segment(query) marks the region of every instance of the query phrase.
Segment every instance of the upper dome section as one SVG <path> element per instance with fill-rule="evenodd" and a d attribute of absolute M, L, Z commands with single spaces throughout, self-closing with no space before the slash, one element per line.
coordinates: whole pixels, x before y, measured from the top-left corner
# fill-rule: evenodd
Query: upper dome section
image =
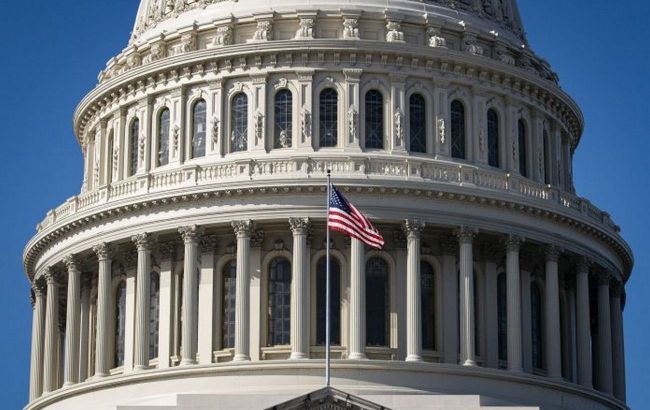
<path fill-rule="evenodd" d="M 493 33 L 505 34 L 508 39 L 522 45 L 526 43 L 525 35 L 516 0 L 427 0 L 421 1 L 403 0 L 380 2 L 369 0 L 362 0 L 354 2 L 338 0 L 325 0 L 315 3 L 298 0 L 284 0 L 274 1 L 272 7 L 268 2 L 253 0 L 141 0 L 131 38 L 130 44 L 146 41 L 153 37 L 182 28 L 190 24 L 201 24 L 226 18 L 239 18 L 262 12 L 281 12 L 285 9 L 297 10 L 316 8 L 325 12 L 349 8 L 358 5 L 371 12 L 383 10 L 389 11 L 424 14 L 428 18 L 452 23 L 465 22 Z"/>

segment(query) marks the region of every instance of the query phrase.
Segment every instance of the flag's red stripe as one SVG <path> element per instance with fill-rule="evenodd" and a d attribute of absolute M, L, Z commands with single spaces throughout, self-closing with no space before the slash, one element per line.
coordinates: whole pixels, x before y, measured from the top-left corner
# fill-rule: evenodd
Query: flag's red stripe
<path fill-rule="evenodd" d="M 377 248 L 381 248 L 383 244 L 378 243 L 369 241 L 359 236 L 355 233 L 345 228 L 340 227 L 336 225 L 330 225 L 330 230 L 338 231 L 343 233 L 368 245 Z"/>
<path fill-rule="evenodd" d="M 338 212 L 330 209 L 329 220 L 336 220 L 344 222 L 352 227 L 350 228 L 356 229 L 375 240 L 383 240 L 383 237 L 375 231 L 369 230 L 359 226 L 346 215 L 348 214 Z"/>
<path fill-rule="evenodd" d="M 350 232 L 353 232 L 357 235 L 364 238 L 364 240 L 379 244 L 384 244 L 383 238 L 375 238 L 367 235 L 366 232 L 356 229 L 350 227 L 350 225 L 343 221 L 330 220 L 330 226 L 337 226 Z"/>

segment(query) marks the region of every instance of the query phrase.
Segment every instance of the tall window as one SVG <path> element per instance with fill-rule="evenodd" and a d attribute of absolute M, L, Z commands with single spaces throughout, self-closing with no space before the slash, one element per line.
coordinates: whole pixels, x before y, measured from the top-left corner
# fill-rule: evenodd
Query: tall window
<path fill-rule="evenodd" d="M 292 141 L 292 93 L 286 89 L 278 91 L 275 95 L 275 107 L 274 118 L 275 122 L 274 127 L 274 148 L 286 148 L 291 147 Z"/>
<path fill-rule="evenodd" d="M 140 127 L 138 118 L 134 118 L 131 124 L 129 144 L 129 176 L 133 176 L 137 172 L 138 162 L 139 140 L 139 135 Z"/>
<path fill-rule="evenodd" d="M 409 99 L 409 119 L 410 151 L 423 153 L 426 152 L 426 103 L 424 97 L 420 94 L 412 94 Z"/>
<path fill-rule="evenodd" d="M 111 129 L 108 139 L 107 146 L 107 175 L 106 182 L 110 184 L 112 182 L 114 162 L 114 158 L 113 154 L 114 148 L 114 133 Z"/>
<path fill-rule="evenodd" d="M 330 258 L 330 340 L 332 345 L 340 345 L 340 265 L 336 259 Z M 317 264 L 316 281 L 316 343 L 319 345 L 324 345 L 326 341 L 326 331 L 325 327 L 326 317 L 326 258 L 321 258 Z"/>
<path fill-rule="evenodd" d="M 170 112 L 168 108 L 164 108 L 160 114 L 158 122 L 158 165 L 161 166 L 168 164 L 169 160 L 169 146 L 170 124 Z"/>
<path fill-rule="evenodd" d="M 422 339 L 422 348 L 428 350 L 435 350 L 435 279 L 434 270 L 428 262 L 421 261 L 420 274 L 421 285 Z"/>
<path fill-rule="evenodd" d="M 518 143 L 519 165 L 519 169 L 521 176 L 528 177 L 527 166 L 527 143 L 526 145 L 527 133 L 526 126 L 523 120 L 520 119 L 518 122 Z"/>
<path fill-rule="evenodd" d="M 497 282 L 497 309 L 498 343 L 498 359 L 503 361 L 507 360 L 507 290 L 506 275 L 502 273 L 498 275 Z"/>
<path fill-rule="evenodd" d="M 542 162 L 544 169 L 544 178 L 545 184 L 551 184 L 550 171 L 550 162 L 548 159 L 549 155 L 549 137 L 546 129 L 543 133 L 543 145 Z"/>
<path fill-rule="evenodd" d="M 531 297 L 531 322 L 532 344 L 532 359 L 534 368 L 542 369 L 542 298 L 540 289 L 537 283 L 533 282 L 530 287 Z"/>
<path fill-rule="evenodd" d="M 365 148 L 373 148 L 382 149 L 384 145 L 384 107 L 382 94 L 377 90 L 371 90 L 366 93 L 365 100 Z"/>
<path fill-rule="evenodd" d="M 385 260 L 379 257 L 375 257 L 368 260 L 366 267 L 366 324 L 367 346 L 387 346 L 389 341 L 389 284 L 388 267 Z"/>
<path fill-rule="evenodd" d="M 126 286 L 125 281 L 121 281 L 117 287 L 115 297 L 115 316 L 116 320 L 115 327 L 115 352 L 114 367 L 121 367 L 124 363 L 125 333 L 126 305 Z"/>
<path fill-rule="evenodd" d="M 291 281 L 291 265 L 287 259 L 283 258 L 276 258 L 270 263 L 269 278 L 269 292 L 268 296 L 269 304 L 269 345 L 286 345 L 290 344 L 290 329 Z"/>
<path fill-rule="evenodd" d="M 465 146 L 465 136 L 466 132 L 465 119 L 465 108 L 462 102 L 455 100 L 451 103 L 451 152 L 453 158 L 466 159 Z"/>
<path fill-rule="evenodd" d="M 230 348 L 234 347 L 235 337 L 235 317 L 236 295 L 236 261 L 233 260 L 226 264 L 223 271 L 222 287 L 223 291 L 222 309 L 222 337 L 222 348 Z"/>
<path fill-rule="evenodd" d="M 499 167 L 499 121 L 497 112 L 493 109 L 489 109 L 487 113 L 487 134 L 488 156 L 488 164 L 493 167 Z"/>
<path fill-rule="evenodd" d="M 321 91 L 319 99 L 319 147 L 333 147 L 337 146 L 338 140 L 338 95 L 337 91 L 331 88 L 327 88 Z"/>
<path fill-rule="evenodd" d="M 248 128 L 248 103 L 247 96 L 243 93 L 238 93 L 232 98 L 231 105 L 231 121 L 230 152 L 244 151 L 247 150 Z"/>
<path fill-rule="evenodd" d="M 194 104 L 192 112 L 192 158 L 196 158 L 205 156 L 206 144 L 206 104 L 205 100 L 201 99 Z"/>
<path fill-rule="evenodd" d="M 153 270 L 150 274 L 150 295 L 149 338 L 149 360 L 158 357 L 158 348 L 159 320 L 160 302 L 159 304 L 160 286 L 160 277 L 158 273 Z"/>

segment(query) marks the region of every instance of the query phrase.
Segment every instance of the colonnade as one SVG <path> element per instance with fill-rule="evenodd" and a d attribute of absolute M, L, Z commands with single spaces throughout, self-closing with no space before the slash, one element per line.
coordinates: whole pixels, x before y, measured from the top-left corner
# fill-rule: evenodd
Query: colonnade
<path fill-rule="evenodd" d="M 602 267 L 593 265 L 587 257 L 573 254 L 561 280 L 559 263 L 566 253 L 552 244 L 533 244 L 544 254 L 543 329 L 543 377 L 576 383 L 625 400 L 622 310 L 623 285 Z M 100 243 L 93 248 L 96 262 L 96 332 L 91 331 L 90 293 L 93 282 L 83 271 L 80 255 L 68 255 L 58 264 L 44 270 L 33 285 L 32 360 L 30 378 L 30 400 L 80 382 L 100 380 L 116 373 L 109 362 L 113 326 L 112 266 L 119 244 Z M 494 360 L 495 338 L 487 336 L 488 352 L 482 352 L 483 360 L 477 357 L 477 332 L 495 334 L 496 313 L 495 283 L 485 283 L 493 296 L 481 302 L 488 316 L 483 329 L 478 325 L 475 268 L 478 238 L 484 233 L 472 227 L 461 226 L 439 246 L 441 267 L 444 309 L 436 311 L 443 322 L 439 361 L 466 366 L 502 367 L 515 374 L 525 372 L 526 334 L 521 263 L 523 238 L 516 235 L 503 235 L 495 242 L 494 233 L 489 234 L 492 248 L 499 251 L 482 257 L 488 262 L 494 280 L 498 261 L 504 262 L 506 279 L 507 355 L 505 366 Z M 178 229 L 184 248 L 180 322 L 181 345 L 178 367 L 213 363 L 214 331 L 213 304 L 219 296 L 214 294 L 215 237 L 197 225 Z M 231 357 L 234 362 L 260 361 L 259 341 L 251 341 L 261 320 L 257 315 L 260 306 L 251 306 L 251 290 L 260 283 L 255 271 L 260 272 L 260 242 L 254 221 L 232 221 L 232 231 L 236 240 L 236 297 L 234 343 Z M 155 241 L 149 232 L 133 236 L 131 246 L 137 249 L 137 268 L 127 284 L 127 323 L 125 337 L 123 374 L 150 369 L 150 275 Z M 396 359 L 422 363 L 427 356 L 422 343 L 422 291 L 421 268 L 425 224 L 417 220 L 408 220 L 401 225 L 406 249 L 403 294 L 395 291 L 394 298 L 404 298 L 404 310 L 397 320 L 406 322 L 405 333 L 397 338 L 397 344 L 406 347 Z M 312 222 L 307 218 L 290 218 L 288 226 L 292 233 L 290 360 L 310 359 L 310 270 Z M 349 256 L 348 322 L 345 358 L 349 360 L 367 360 L 366 327 L 366 250 L 362 242 L 352 239 L 346 252 Z M 171 270 L 165 268 L 166 275 L 161 274 L 158 368 L 168 368 L 177 364 L 172 361 L 172 296 L 169 285 L 173 282 Z M 64 354 L 60 352 L 59 292 L 67 275 Z M 570 305 L 561 310 L 562 288 L 575 295 Z M 596 311 L 590 310 L 590 285 L 597 295 Z M 168 264 L 171 252 L 161 253 L 160 265 Z M 388 254 L 401 245 L 388 243 Z M 596 332 L 592 331 L 591 317 L 596 319 Z M 94 366 L 89 366 L 89 357 L 94 357 Z M 592 357 L 597 357 L 597 366 L 593 366 Z"/>

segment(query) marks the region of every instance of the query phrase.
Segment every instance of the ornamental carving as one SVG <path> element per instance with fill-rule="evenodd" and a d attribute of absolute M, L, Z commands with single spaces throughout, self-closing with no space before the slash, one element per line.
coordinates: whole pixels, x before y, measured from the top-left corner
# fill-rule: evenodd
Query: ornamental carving
<path fill-rule="evenodd" d="M 419 238 L 419 237 L 425 226 L 425 224 L 423 221 L 415 219 L 406 219 L 402 227 L 405 235 L 406 235 L 407 239 Z"/>
<path fill-rule="evenodd" d="M 478 233 L 478 229 L 474 227 L 463 226 L 456 230 L 455 234 L 457 238 L 459 243 L 464 244 L 472 243 L 474 239 Z"/>
<path fill-rule="evenodd" d="M 438 126 L 438 130 L 441 144 L 445 144 L 446 138 L 446 126 L 444 118 L 439 118 L 437 122 Z"/>
<path fill-rule="evenodd" d="M 207 235 L 200 238 L 200 248 L 202 253 L 207 253 L 214 252 L 218 241 L 216 235 Z"/>
<path fill-rule="evenodd" d="M 180 54 L 189 52 L 194 51 L 197 49 L 196 33 L 192 32 L 190 33 L 186 33 L 181 36 L 180 44 L 176 48 L 176 54 Z"/>
<path fill-rule="evenodd" d="M 523 241 L 522 237 L 521 237 L 517 235 L 510 235 L 505 239 L 504 243 L 507 251 L 510 252 L 519 252 L 521 245 Z"/>
<path fill-rule="evenodd" d="M 80 265 L 79 260 L 77 256 L 73 254 L 72 254 L 63 258 L 63 262 L 70 273 L 70 271 L 79 271 Z"/>
<path fill-rule="evenodd" d="M 149 251 L 153 243 L 152 238 L 150 234 L 145 232 L 145 233 L 136 234 L 131 237 L 132 242 L 134 243 L 139 251 Z"/>
<path fill-rule="evenodd" d="M 387 33 L 386 34 L 386 42 L 404 42 L 404 34 L 401 28 L 401 23 L 393 21 L 389 21 L 386 26 Z"/>
<path fill-rule="evenodd" d="M 561 249 L 559 247 L 552 245 L 548 246 L 544 249 L 544 251 L 546 261 L 553 262 L 558 262 L 559 258 L 562 253 Z"/>
<path fill-rule="evenodd" d="M 256 144 L 259 144 L 260 141 L 264 139 L 264 115 L 261 111 L 257 111 L 254 116 L 255 130 Z"/>
<path fill-rule="evenodd" d="M 354 140 L 358 139 L 358 129 L 359 115 L 357 110 L 355 106 L 351 106 L 348 112 L 348 130 L 350 138 Z"/>
<path fill-rule="evenodd" d="M 312 114 L 307 109 L 303 108 L 301 115 L 301 127 L 302 131 L 303 141 L 306 141 L 310 139 L 312 135 Z"/>
<path fill-rule="evenodd" d="M 210 46 L 211 47 L 220 47 L 233 44 L 233 25 L 227 25 L 225 26 L 221 26 L 216 29 L 216 34 Z"/>
<path fill-rule="evenodd" d="M 479 131 L 479 148 L 481 153 L 484 153 L 485 151 L 485 130 L 482 126 Z"/>
<path fill-rule="evenodd" d="M 254 227 L 254 223 L 250 220 L 245 220 L 241 221 L 232 221 L 231 224 L 235 234 L 239 238 L 243 238 L 245 237 L 250 238 L 251 233 Z"/>
<path fill-rule="evenodd" d="M 93 247 L 93 251 L 95 252 L 97 256 L 100 261 L 105 260 L 111 259 L 112 257 L 112 248 L 109 243 L 103 242 Z"/>
<path fill-rule="evenodd" d="M 290 228 L 294 235 L 308 235 L 310 231 L 311 227 L 311 223 L 309 218 L 297 218 L 291 217 L 293 218 L 289 218 L 289 222 Z"/>
<path fill-rule="evenodd" d="M 299 22 L 299 29 L 297 30 L 296 37 L 298 39 L 312 39 L 313 35 L 314 19 L 312 18 L 301 18 Z"/>
<path fill-rule="evenodd" d="M 395 113 L 394 114 L 394 128 L 396 144 L 398 146 L 402 146 L 403 138 L 403 114 L 401 110 L 402 109 L 397 109 Z"/>
<path fill-rule="evenodd" d="M 484 49 L 478 43 L 475 35 L 471 34 L 466 34 L 464 40 L 464 51 L 474 55 L 480 56 L 484 56 Z"/>
<path fill-rule="evenodd" d="M 115 176 L 117 175 L 118 169 L 119 152 L 119 148 L 116 144 L 113 148 L 112 157 L 112 175 Z M 112 181 L 107 181 L 110 182 Z"/>
<path fill-rule="evenodd" d="M 167 53 L 167 47 L 165 42 L 163 41 L 160 41 L 153 43 L 150 48 L 150 52 L 149 56 L 151 61 L 156 61 L 166 57 Z"/>
<path fill-rule="evenodd" d="M 178 231 L 181 235 L 185 243 L 194 243 L 198 242 L 203 232 L 202 226 L 194 225 L 185 226 L 178 229 Z"/>
<path fill-rule="evenodd" d="M 343 23 L 343 39 L 359 39 L 359 35 L 358 20 L 357 18 L 344 18 Z"/>
<path fill-rule="evenodd" d="M 258 21 L 256 30 L 253 36 L 253 41 L 267 41 L 272 40 L 272 22 L 268 20 L 264 20 L 262 21 Z"/>
<path fill-rule="evenodd" d="M 440 29 L 436 27 L 428 27 L 427 29 L 428 43 L 429 47 L 438 48 L 446 48 L 446 38 L 442 37 Z"/>
<path fill-rule="evenodd" d="M 173 143 L 173 150 L 175 155 L 178 151 L 179 147 L 179 136 L 180 128 L 178 125 L 174 125 L 172 129 Z"/>
<path fill-rule="evenodd" d="M 212 126 L 211 129 L 211 139 L 214 145 L 218 145 L 219 141 L 220 129 L 220 121 L 218 117 L 214 116 L 211 121 Z"/>

